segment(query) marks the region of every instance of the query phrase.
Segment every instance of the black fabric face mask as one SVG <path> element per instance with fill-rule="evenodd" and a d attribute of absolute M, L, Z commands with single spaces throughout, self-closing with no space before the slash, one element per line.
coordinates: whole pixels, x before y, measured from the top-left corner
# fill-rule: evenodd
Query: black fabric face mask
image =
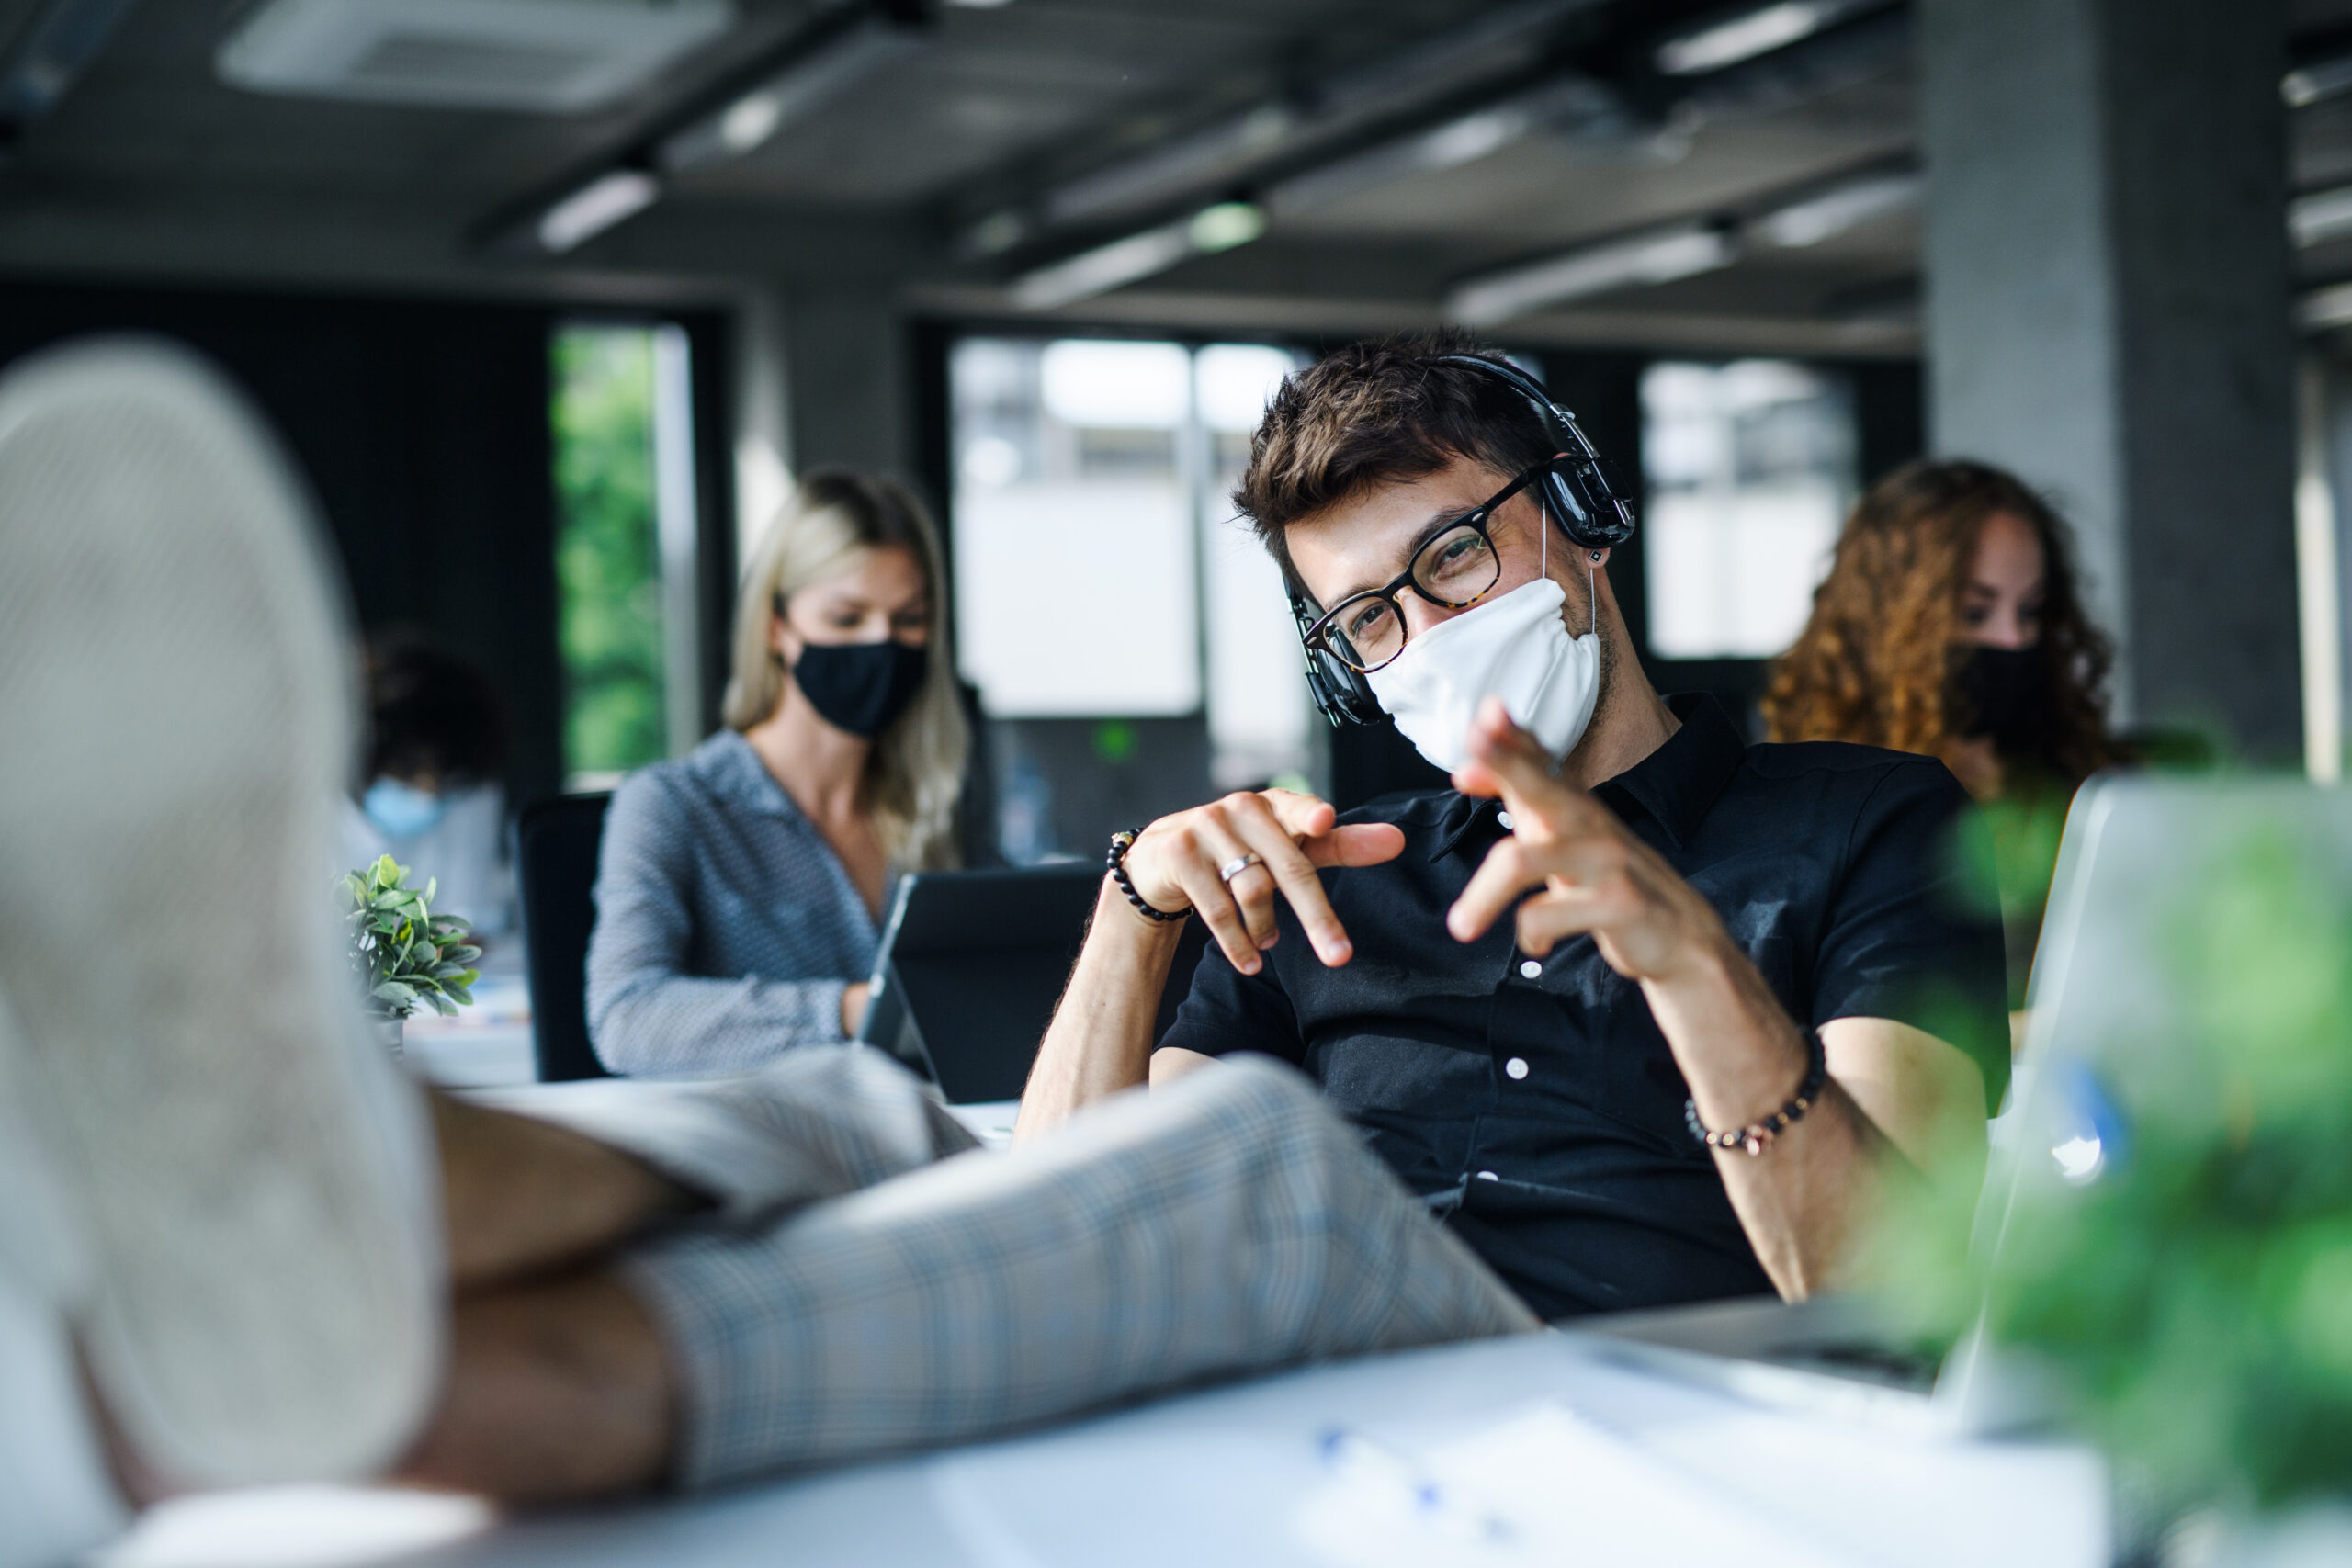
<path fill-rule="evenodd" d="M 1951 682 L 1960 733 L 1969 739 L 1989 736 L 2004 743 L 2029 738 L 2035 720 L 2041 716 L 2045 683 L 2041 650 L 2039 646 L 2013 649 L 1980 645 L 1971 649 L 1955 669 Z"/>
<path fill-rule="evenodd" d="M 838 728 L 869 740 L 889 728 L 909 707 L 920 689 L 927 670 L 928 648 L 887 640 L 878 642 L 805 645 L 798 660 L 789 668 L 792 678 L 820 716 Z"/>

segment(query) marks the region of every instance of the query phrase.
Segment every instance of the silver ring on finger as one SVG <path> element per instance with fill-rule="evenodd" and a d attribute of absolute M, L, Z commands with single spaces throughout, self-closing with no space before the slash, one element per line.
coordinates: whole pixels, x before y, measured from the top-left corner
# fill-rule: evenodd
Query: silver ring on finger
<path fill-rule="evenodd" d="M 1221 882 L 1229 886 L 1235 877 L 1250 867 L 1263 863 L 1261 857 L 1254 852 L 1245 852 L 1219 866 L 1218 873 Z"/>

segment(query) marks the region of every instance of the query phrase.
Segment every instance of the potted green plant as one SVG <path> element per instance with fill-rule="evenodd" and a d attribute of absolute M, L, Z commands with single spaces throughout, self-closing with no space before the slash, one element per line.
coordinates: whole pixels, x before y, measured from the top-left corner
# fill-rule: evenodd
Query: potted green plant
<path fill-rule="evenodd" d="M 2352 913 L 2328 857 L 2257 820 L 2194 882 L 2195 894 L 2148 917 L 2169 939 L 2164 1021 L 2108 1042 L 2066 1080 L 2099 1137 L 2050 1149 L 2058 1177 L 2021 1184 L 2006 1214 L 1997 1260 L 1967 1244 L 1972 1191 L 1928 1192 L 1897 1209 L 1881 1239 L 1880 1265 L 1945 1332 L 1957 1335 L 1977 1313 L 1991 1341 L 2019 1356 L 2066 1421 L 2100 1443 L 2115 1462 L 2131 1529 L 2146 1537 L 2197 1523 L 2250 1553 L 2265 1533 L 2352 1498 Z"/>
<path fill-rule="evenodd" d="M 430 878 L 422 891 L 407 886 L 409 870 L 386 854 L 368 867 L 353 871 L 341 879 L 353 968 L 361 980 L 369 1011 L 389 1048 L 399 1055 L 403 1020 L 426 1005 L 444 1016 L 453 1015 L 458 1007 L 471 1005 L 470 987 L 480 975 L 471 965 L 481 951 L 470 942 L 470 924 L 461 918 L 430 912 L 438 882 Z"/>

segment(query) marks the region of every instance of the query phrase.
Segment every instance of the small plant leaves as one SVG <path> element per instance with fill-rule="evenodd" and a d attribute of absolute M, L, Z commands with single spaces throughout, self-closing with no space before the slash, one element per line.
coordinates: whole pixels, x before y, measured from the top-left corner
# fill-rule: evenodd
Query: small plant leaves
<path fill-rule="evenodd" d="M 352 966 L 379 1012 L 399 1019 L 428 1006 L 443 1016 L 453 1016 L 458 1007 L 473 1005 L 469 988 L 480 974 L 467 965 L 481 950 L 465 942 L 472 927 L 460 917 L 431 914 L 430 902 L 437 892 L 437 880 L 429 879 L 422 893 L 405 885 L 410 872 L 388 854 L 337 879 L 336 886 L 345 903 Z"/>

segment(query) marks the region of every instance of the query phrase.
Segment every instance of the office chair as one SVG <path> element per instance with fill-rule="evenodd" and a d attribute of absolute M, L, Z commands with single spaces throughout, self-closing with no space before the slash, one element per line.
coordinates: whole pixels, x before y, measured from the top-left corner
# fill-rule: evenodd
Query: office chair
<path fill-rule="evenodd" d="M 610 1077 L 590 1044 L 585 1010 L 585 962 L 594 915 L 593 897 L 608 793 L 559 796 L 536 802 L 523 811 L 517 822 L 515 861 L 538 1079 L 548 1082 Z"/>

